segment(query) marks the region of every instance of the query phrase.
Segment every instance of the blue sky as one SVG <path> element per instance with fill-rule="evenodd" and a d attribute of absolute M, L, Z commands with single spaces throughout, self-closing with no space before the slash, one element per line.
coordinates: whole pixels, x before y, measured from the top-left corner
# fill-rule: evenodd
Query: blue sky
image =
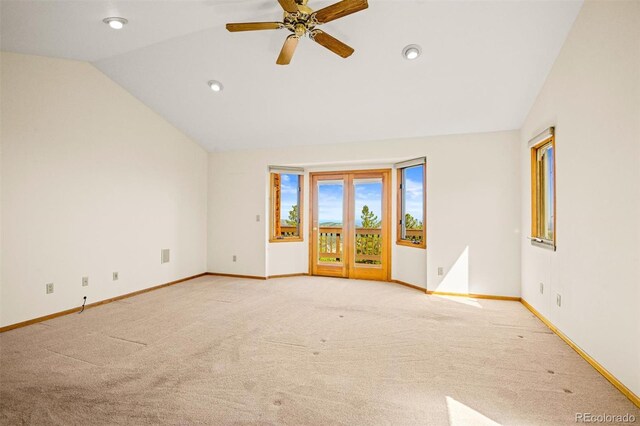
<path fill-rule="evenodd" d="M 343 192 L 344 190 L 342 182 L 338 183 L 331 183 L 323 182 L 319 184 L 318 195 L 318 223 L 334 222 L 341 223 L 342 221 L 343 203 Z"/>
<path fill-rule="evenodd" d="M 382 218 L 382 183 L 380 179 L 378 182 L 365 182 L 359 183 L 356 180 L 355 191 L 355 206 L 356 224 L 361 225 L 361 214 L 363 206 L 367 205 L 372 212 L 380 219 Z"/>
<path fill-rule="evenodd" d="M 320 184 L 318 193 L 319 203 L 319 223 L 328 222 L 342 222 L 343 184 L 337 182 L 324 182 Z M 406 199 L 405 203 L 406 211 L 418 220 L 423 221 L 423 197 L 422 182 L 423 166 L 414 166 L 406 169 L 405 175 L 406 183 Z M 362 207 L 366 205 L 381 219 L 381 182 L 366 180 L 357 184 L 355 195 L 356 218 L 359 224 Z M 281 174 L 281 220 L 286 220 L 292 207 L 297 204 L 298 190 L 298 176 L 293 174 Z"/>
<path fill-rule="evenodd" d="M 281 174 L 281 220 L 286 220 L 289 216 L 289 212 L 293 206 L 298 204 L 298 175 L 290 174 Z"/>
<path fill-rule="evenodd" d="M 318 197 L 319 205 L 318 209 L 319 215 L 319 223 L 330 222 L 342 222 L 343 186 L 341 182 L 324 182 L 319 185 Z M 423 197 L 422 182 L 423 166 L 408 168 L 406 172 L 406 211 L 419 220 L 423 221 Z M 382 202 L 381 195 L 382 185 L 380 181 L 376 182 L 368 180 L 358 183 L 356 180 L 355 203 L 355 207 L 357 223 L 360 223 L 360 217 L 363 205 L 367 205 L 374 214 L 381 218 L 381 210 Z"/>
<path fill-rule="evenodd" d="M 319 193 L 318 198 L 319 204 L 318 208 L 319 214 L 319 223 L 332 222 L 342 223 L 343 201 L 343 184 L 334 183 L 330 184 L 322 183 L 319 187 Z M 356 180 L 355 191 L 355 201 L 356 223 L 360 225 L 360 217 L 363 206 L 367 205 L 372 212 L 380 219 L 381 215 L 382 198 L 381 199 L 382 183 L 380 182 L 365 181 L 358 183 Z"/>
<path fill-rule="evenodd" d="M 318 208 L 319 216 L 319 223 L 334 222 L 341 223 L 343 211 L 343 197 L 344 195 L 342 183 L 322 183 L 319 185 L 318 198 L 319 204 Z M 380 219 L 382 202 L 381 196 L 382 184 L 381 182 L 364 181 L 359 183 L 356 181 L 355 199 L 356 219 L 357 224 L 360 224 L 360 217 L 363 206 L 367 205 L 372 212 Z"/>
<path fill-rule="evenodd" d="M 406 184 L 405 193 L 405 212 L 410 214 L 419 221 L 423 221 L 423 204 L 424 200 L 423 189 L 423 165 L 410 167 L 405 170 L 405 180 Z"/>

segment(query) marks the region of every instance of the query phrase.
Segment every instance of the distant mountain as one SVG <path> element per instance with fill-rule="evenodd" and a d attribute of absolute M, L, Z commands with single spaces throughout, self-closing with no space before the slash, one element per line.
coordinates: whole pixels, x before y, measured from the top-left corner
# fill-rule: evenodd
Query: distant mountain
<path fill-rule="evenodd" d="M 332 221 L 328 222 L 323 222 L 318 225 L 321 227 L 342 227 L 342 222 Z M 286 224 L 288 223 L 284 220 L 281 220 L 281 226 L 293 226 L 288 224 Z"/>
<path fill-rule="evenodd" d="M 321 227 L 342 227 L 342 222 L 323 222 L 318 225 Z"/>
<path fill-rule="evenodd" d="M 334 221 L 327 221 L 329 222 L 324 222 L 320 223 L 320 226 L 323 227 L 340 227 L 342 226 L 342 222 Z M 356 219 L 356 227 L 361 227 L 362 225 L 362 220 L 358 219 L 357 221 Z"/>
<path fill-rule="evenodd" d="M 328 222 L 323 222 L 318 225 L 321 227 L 341 227 L 343 226 L 342 222 L 336 221 L 326 221 Z M 358 227 L 362 226 L 362 221 L 357 219 L 356 224 L 357 228 Z M 292 226 L 287 224 L 285 220 L 281 220 L 281 226 Z"/>

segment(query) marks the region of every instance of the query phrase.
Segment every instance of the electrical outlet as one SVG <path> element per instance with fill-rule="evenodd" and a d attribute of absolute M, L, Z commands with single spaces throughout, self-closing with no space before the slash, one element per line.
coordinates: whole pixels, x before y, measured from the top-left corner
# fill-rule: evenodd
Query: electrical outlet
<path fill-rule="evenodd" d="M 54 283 L 47 283 L 46 286 L 46 294 L 50 294 L 54 292 Z"/>
<path fill-rule="evenodd" d="M 260 215 L 256 215 L 256 222 L 260 222 Z"/>
<path fill-rule="evenodd" d="M 117 281 L 119 278 L 119 273 L 117 272 L 113 272 L 112 276 L 112 280 L 115 281 Z"/>
<path fill-rule="evenodd" d="M 444 273 L 443 268 L 444 267 L 438 267 L 437 272 L 438 276 L 443 276 Z"/>
<path fill-rule="evenodd" d="M 82 277 L 82 286 L 85 287 L 89 285 L 89 278 L 85 276 L 86 277 Z"/>
<path fill-rule="evenodd" d="M 233 262 L 236 262 L 237 260 L 237 256 L 235 255 L 234 254 L 232 258 Z"/>
<path fill-rule="evenodd" d="M 539 284 L 539 292 L 542 294 L 544 294 L 544 285 L 541 281 Z"/>
<path fill-rule="evenodd" d="M 161 252 L 161 262 L 162 264 L 171 262 L 170 261 L 170 249 L 162 249 Z"/>
<path fill-rule="evenodd" d="M 558 307 L 561 307 L 561 295 L 559 294 L 557 294 L 556 299 L 556 303 Z"/>

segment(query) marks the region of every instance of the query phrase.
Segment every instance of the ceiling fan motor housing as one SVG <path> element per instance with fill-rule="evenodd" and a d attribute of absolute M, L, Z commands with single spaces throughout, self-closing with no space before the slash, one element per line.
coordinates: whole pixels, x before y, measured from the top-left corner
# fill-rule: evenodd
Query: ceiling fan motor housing
<path fill-rule="evenodd" d="M 294 33 L 298 37 L 302 37 L 313 30 L 317 24 L 311 17 L 313 10 L 305 6 L 300 6 L 298 7 L 308 9 L 308 13 L 302 10 L 293 13 L 285 12 L 284 17 L 284 27 Z"/>

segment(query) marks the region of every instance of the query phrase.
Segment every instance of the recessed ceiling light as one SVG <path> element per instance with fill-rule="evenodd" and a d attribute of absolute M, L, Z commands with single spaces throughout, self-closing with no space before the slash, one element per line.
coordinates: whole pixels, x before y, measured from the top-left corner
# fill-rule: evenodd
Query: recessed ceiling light
<path fill-rule="evenodd" d="M 121 29 L 125 26 L 124 25 L 128 23 L 128 20 L 124 18 L 116 17 L 110 17 L 103 19 L 103 22 L 109 25 L 112 29 L 117 29 L 115 30 Z"/>
<path fill-rule="evenodd" d="M 221 92 L 223 89 L 223 85 L 218 81 L 214 80 L 210 80 L 208 83 L 208 85 L 212 91 L 217 92 Z"/>
<path fill-rule="evenodd" d="M 419 57 L 421 53 L 421 47 L 415 44 L 413 44 L 405 47 L 402 52 L 403 57 L 408 60 L 413 60 Z"/>

